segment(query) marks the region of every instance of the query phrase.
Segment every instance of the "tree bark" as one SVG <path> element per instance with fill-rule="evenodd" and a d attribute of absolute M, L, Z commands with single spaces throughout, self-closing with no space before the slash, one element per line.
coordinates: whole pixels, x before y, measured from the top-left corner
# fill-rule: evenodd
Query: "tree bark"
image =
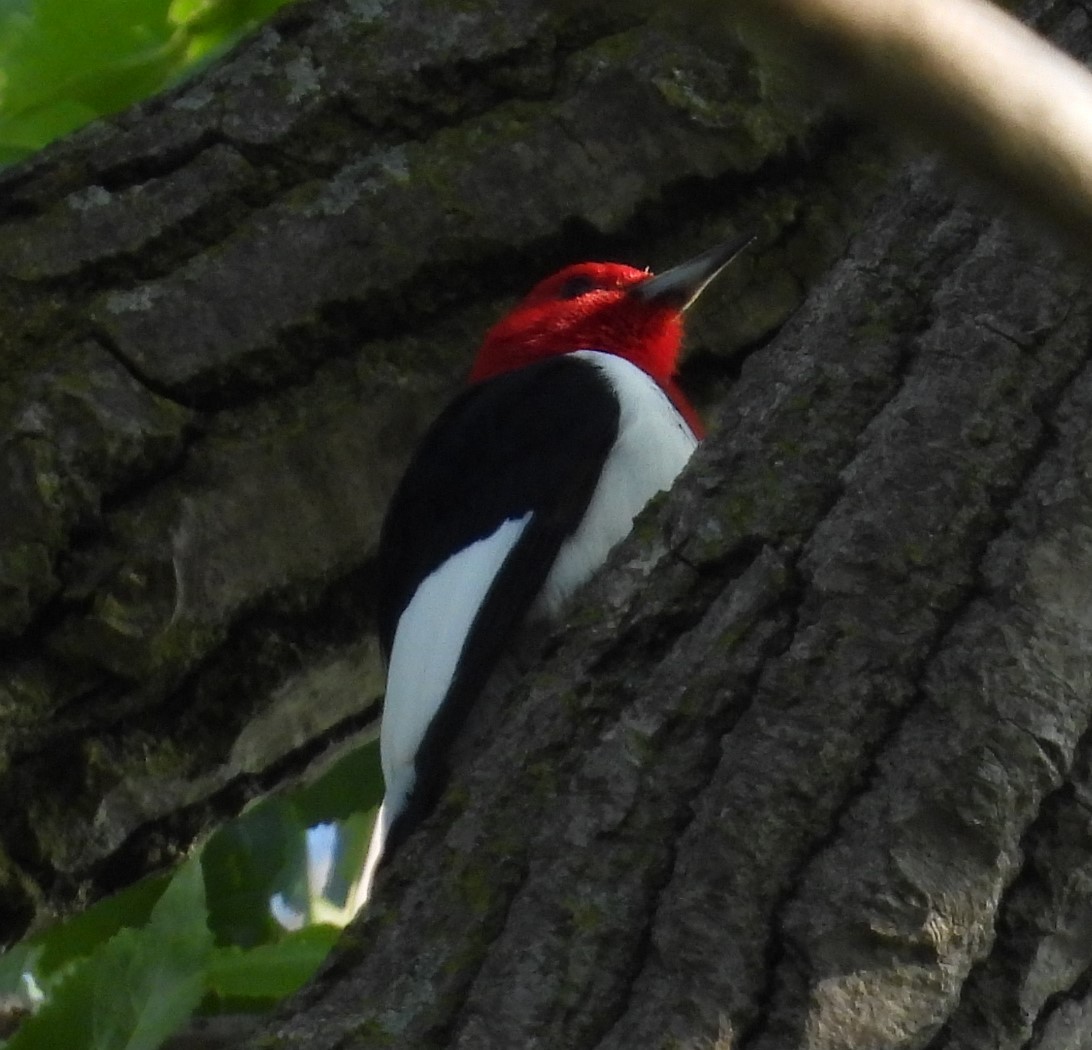
<path fill-rule="evenodd" d="M 423 0 L 349 1 L 293 7 L 207 76 L 62 142 L 0 180 L 0 625 L 1 639 L 0 923 L 9 936 L 166 861 L 257 793 L 298 777 L 371 726 L 382 682 L 371 628 L 370 557 L 386 497 L 421 429 L 464 372 L 478 335 L 513 296 L 559 264 L 598 255 L 662 268 L 738 229 L 758 228 L 761 247 L 697 307 L 684 379 L 707 408 L 714 430 L 672 495 L 656 503 L 550 639 L 530 642 L 531 669 L 491 688 L 456 753 L 454 780 L 437 813 L 393 861 L 373 906 L 316 981 L 266 1024 L 252 1047 L 855 1047 L 1080 1047 L 1092 1029 L 1092 437 L 1091 300 L 1082 266 L 935 160 L 907 159 L 803 97 L 720 29 L 606 7 L 491 0 L 443 11 Z M 1024 14 L 1076 56 L 1092 55 L 1092 29 L 1080 4 L 1034 0 Z"/>

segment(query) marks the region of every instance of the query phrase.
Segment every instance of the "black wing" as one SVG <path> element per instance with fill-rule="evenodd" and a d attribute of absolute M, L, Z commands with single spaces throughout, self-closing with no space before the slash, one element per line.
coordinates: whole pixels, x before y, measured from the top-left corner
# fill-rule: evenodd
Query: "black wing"
<path fill-rule="evenodd" d="M 605 376 L 592 362 L 568 356 L 550 359 L 486 381 L 467 390 L 444 411 L 429 430 L 393 498 L 382 529 L 378 559 L 380 642 L 388 659 L 399 618 L 421 583 L 451 556 L 496 531 L 504 521 L 532 513 L 532 517 L 492 583 L 468 633 L 452 683 L 417 752 L 415 789 L 388 838 L 387 853 L 432 808 L 446 771 L 443 755 L 504 649 L 540 591 L 562 545 L 582 520 L 618 431 L 620 406 Z"/>

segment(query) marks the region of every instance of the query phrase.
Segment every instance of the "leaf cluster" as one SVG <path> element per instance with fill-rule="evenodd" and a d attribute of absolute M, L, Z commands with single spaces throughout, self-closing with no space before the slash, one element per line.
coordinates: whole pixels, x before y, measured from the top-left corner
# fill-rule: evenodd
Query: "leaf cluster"
<path fill-rule="evenodd" d="M 376 740 L 343 757 L 313 783 L 292 793 L 265 799 L 215 833 L 202 848 L 172 872 L 152 875 L 70 919 L 13 947 L 0 957 L 0 1008 L 12 1033 L 3 1050 L 154 1050 L 194 1014 L 265 1010 L 301 987 L 323 962 L 352 913 L 344 906 L 361 867 L 382 786 Z"/>
<path fill-rule="evenodd" d="M 62 135 L 98 117 L 113 113 L 186 77 L 234 44 L 241 36 L 267 19 L 287 0 L 79 0 L 0 0 L 0 165 L 17 161 Z"/>

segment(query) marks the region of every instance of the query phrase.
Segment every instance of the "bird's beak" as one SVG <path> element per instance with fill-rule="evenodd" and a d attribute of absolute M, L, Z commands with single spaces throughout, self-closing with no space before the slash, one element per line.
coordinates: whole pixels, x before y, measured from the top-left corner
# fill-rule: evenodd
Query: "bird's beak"
<path fill-rule="evenodd" d="M 755 239 L 755 235 L 749 233 L 714 247 L 690 260 L 632 286 L 628 293 L 635 298 L 648 303 L 655 302 L 673 306 L 680 310 L 689 308 L 711 281 Z"/>

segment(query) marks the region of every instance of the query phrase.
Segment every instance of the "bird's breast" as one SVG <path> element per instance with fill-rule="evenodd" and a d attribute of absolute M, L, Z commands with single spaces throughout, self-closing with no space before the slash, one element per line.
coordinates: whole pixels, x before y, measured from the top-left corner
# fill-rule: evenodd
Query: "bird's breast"
<path fill-rule="evenodd" d="M 603 375 L 618 400 L 620 412 L 617 438 L 602 467 L 599 480 L 585 514 L 576 530 L 563 544 L 534 607 L 535 614 L 556 615 L 567 598 L 603 564 L 612 548 L 631 531 L 634 518 L 658 492 L 669 489 L 698 444 L 695 434 L 661 387 L 646 373 L 624 358 L 600 351 L 582 350 L 568 356 L 585 361 Z"/>

